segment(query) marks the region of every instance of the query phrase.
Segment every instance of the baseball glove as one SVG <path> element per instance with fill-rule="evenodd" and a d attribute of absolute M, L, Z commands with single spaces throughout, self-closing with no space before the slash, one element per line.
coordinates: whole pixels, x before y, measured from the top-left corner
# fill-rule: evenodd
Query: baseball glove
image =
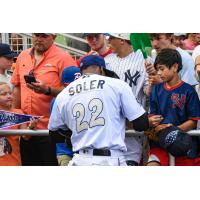
<path fill-rule="evenodd" d="M 146 131 L 144 133 L 149 139 L 153 141 L 158 142 L 159 138 L 159 132 L 168 127 L 172 126 L 172 124 L 161 124 L 155 127 L 150 128 Z"/>
<path fill-rule="evenodd" d="M 149 139 L 153 141 L 158 142 L 159 138 L 158 137 L 158 132 L 155 131 L 155 128 L 150 128 L 146 131 L 144 131 L 144 133 L 148 138 Z"/>

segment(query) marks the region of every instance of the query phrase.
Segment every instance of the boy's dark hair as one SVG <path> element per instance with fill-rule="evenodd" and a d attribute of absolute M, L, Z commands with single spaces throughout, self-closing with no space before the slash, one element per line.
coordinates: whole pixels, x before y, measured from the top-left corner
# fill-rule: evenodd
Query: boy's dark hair
<path fill-rule="evenodd" d="M 178 65 L 178 73 L 182 68 L 182 59 L 180 54 L 177 50 L 168 48 L 164 49 L 162 49 L 158 54 L 155 60 L 154 65 L 155 69 L 157 69 L 157 65 L 159 64 L 161 65 L 165 65 L 170 69 L 172 66 L 173 65 L 177 63 Z"/>

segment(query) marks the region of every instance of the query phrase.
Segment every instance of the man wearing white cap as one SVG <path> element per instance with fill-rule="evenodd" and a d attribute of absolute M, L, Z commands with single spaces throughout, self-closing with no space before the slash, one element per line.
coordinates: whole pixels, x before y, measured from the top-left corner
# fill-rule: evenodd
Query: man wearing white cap
<path fill-rule="evenodd" d="M 144 63 L 145 61 L 142 52 L 138 50 L 134 52 L 130 42 L 130 34 L 126 33 L 111 33 L 105 34 L 108 38 L 109 44 L 113 52 L 112 54 L 108 55 L 105 59 L 107 69 L 114 71 L 121 79 L 128 83 L 131 88 L 133 93 L 136 97 L 137 101 L 145 107 L 145 102 L 146 92 L 148 81 Z M 142 153 L 142 137 L 127 137 L 125 140 L 127 146 L 128 152 L 125 154 L 128 165 L 132 165 L 136 166 L 140 164 Z"/>

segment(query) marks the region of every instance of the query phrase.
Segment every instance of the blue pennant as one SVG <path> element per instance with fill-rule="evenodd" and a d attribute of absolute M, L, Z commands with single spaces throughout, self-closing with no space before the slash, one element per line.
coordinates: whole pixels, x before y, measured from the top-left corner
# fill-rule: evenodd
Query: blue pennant
<path fill-rule="evenodd" d="M 38 119 L 42 117 L 40 116 L 36 116 L 21 114 L 16 113 L 2 110 L 0 110 L 0 129 L 6 128 L 9 127 L 16 125 L 22 124 L 28 122 L 32 120 L 30 119 Z"/>

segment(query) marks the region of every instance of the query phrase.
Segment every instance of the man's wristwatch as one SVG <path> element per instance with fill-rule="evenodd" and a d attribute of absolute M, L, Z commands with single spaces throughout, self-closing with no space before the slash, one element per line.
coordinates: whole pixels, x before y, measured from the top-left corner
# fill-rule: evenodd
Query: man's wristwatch
<path fill-rule="evenodd" d="M 47 95 L 51 95 L 51 87 L 48 87 L 47 91 L 43 94 Z"/>

